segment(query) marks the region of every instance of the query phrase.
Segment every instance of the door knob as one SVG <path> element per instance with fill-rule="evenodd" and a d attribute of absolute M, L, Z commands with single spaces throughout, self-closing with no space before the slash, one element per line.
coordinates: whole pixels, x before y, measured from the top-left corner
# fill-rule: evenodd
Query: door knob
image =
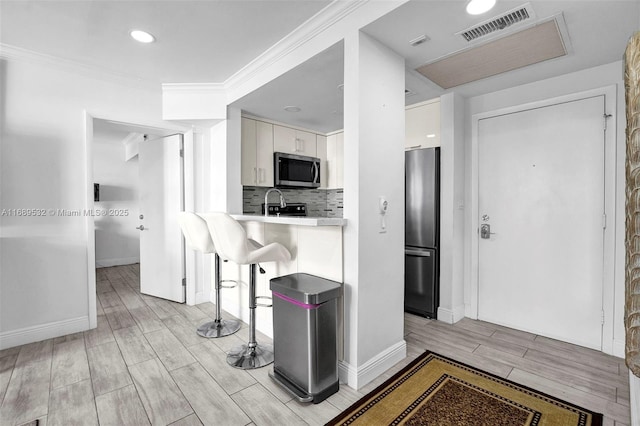
<path fill-rule="evenodd" d="M 141 225 L 135 228 L 141 231 L 143 231 L 145 229 L 144 225 Z"/>
<path fill-rule="evenodd" d="M 490 231 L 490 224 L 482 224 L 480 228 L 480 235 L 482 239 L 490 239 L 490 235 L 495 234 L 491 232 Z"/>

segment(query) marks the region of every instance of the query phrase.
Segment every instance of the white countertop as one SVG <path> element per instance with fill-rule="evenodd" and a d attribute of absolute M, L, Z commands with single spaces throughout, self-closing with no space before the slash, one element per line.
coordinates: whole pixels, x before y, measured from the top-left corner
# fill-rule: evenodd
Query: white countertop
<path fill-rule="evenodd" d="M 252 221 L 266 223 L 292 225 L 315 226 L 345 226 L 348 220 L 341 218 L 315 217 L 304 216 L 302 217 L 290 216 L 271 216 L 242 214 L 233 214 L 230 216 L 239 221 Z"/>

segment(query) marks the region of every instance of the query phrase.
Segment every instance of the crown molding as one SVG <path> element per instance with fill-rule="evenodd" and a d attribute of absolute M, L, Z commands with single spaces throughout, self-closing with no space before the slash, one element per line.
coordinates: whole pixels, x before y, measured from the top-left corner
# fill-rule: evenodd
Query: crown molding
<path fill-rule="evenodd" d="M 0 59 L 4 59 L 12 61 L 31 63 L 67 72 L 86 77 L 144 89 L 159 90 L 160 83 L 135 77 L 131 75 L 105 69 L 101 67 L 84 64 L 79 62 L 37 52 L 2 43 L 0 43 Z"/>
<path fill-rule="evenodd" d="M 408 1 L 404 0 L 381 1 L 377 0 L 334 0 L 324 8 L 223 82 L 215 83 L 164 83 L 142 79 L 134 76 L 93 66 L 0 43 L 0 59 L 4 59 L 34 63 L 87 77 L 137 88 L 152 90 L 161 90 L 164 98 L 196 99 L 202 97 L 208 99 L 207 103 L 212 105 L 213 101 L 229 104 L 303 62 L 311 57 L 343 39 L 347 32 L 359 29 Z M 217 107 L 214 115 L 220 120 L 221 114 Z"/>
<path fill-rule="evenodd" d="M 162 83 L 162 89 L 163 93 L 173 93 L 196 94 L 226 94 L 226 88 L 224 83 Z"/>
<path fill-rule="evenodd" d="M 332 27 L 338 22 L 370 2 L 372 0 L 355 0 L 353 1 L 334 1 L 306 21 L 240 70 L 227 79 L 224 84 L 228 91 L 240 90 L 255 77 L 293 52 L 300 47 Z M 230 103 L 237 99 L 229 99 Z"/>

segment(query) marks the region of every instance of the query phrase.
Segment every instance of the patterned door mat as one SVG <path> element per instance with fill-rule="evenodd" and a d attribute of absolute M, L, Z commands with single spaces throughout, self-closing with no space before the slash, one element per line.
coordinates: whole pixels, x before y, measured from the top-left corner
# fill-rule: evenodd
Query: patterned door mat
<path fill-rule="evenodd" d="M 543 426 L 602 426 L 602 415 L 577 406 L 483 371 L 430 352 L 426 352 L 401 371 L 332 420 L 327 425 L 432 425 Z"/>

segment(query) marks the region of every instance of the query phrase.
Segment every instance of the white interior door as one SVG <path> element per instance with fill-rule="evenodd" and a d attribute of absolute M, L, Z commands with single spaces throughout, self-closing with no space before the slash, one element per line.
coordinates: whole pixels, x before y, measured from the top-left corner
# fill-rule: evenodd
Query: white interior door
<path fill-rule="evenodd" d="M 182 135 L 172 135 L 139 143 L 140 232 L 140 288 L 142 293 L 182 303 L 185 299 L 185 291 L 183 286 L 184 270 L 184 250 L 182 234 L 177 221 L 177 213 L 183 210 L 183 162 L 181 156 L 183 141 Z"/>
<path fill-rule="evenodd" d="M 604 95 L 479 120 L 479 218 L 480 234 L 484 225 L 490 226 L 491 235 L 479 237 L 478 314 L 479 319 L 597 349 L 602 348 L 604 176 Z"/>

